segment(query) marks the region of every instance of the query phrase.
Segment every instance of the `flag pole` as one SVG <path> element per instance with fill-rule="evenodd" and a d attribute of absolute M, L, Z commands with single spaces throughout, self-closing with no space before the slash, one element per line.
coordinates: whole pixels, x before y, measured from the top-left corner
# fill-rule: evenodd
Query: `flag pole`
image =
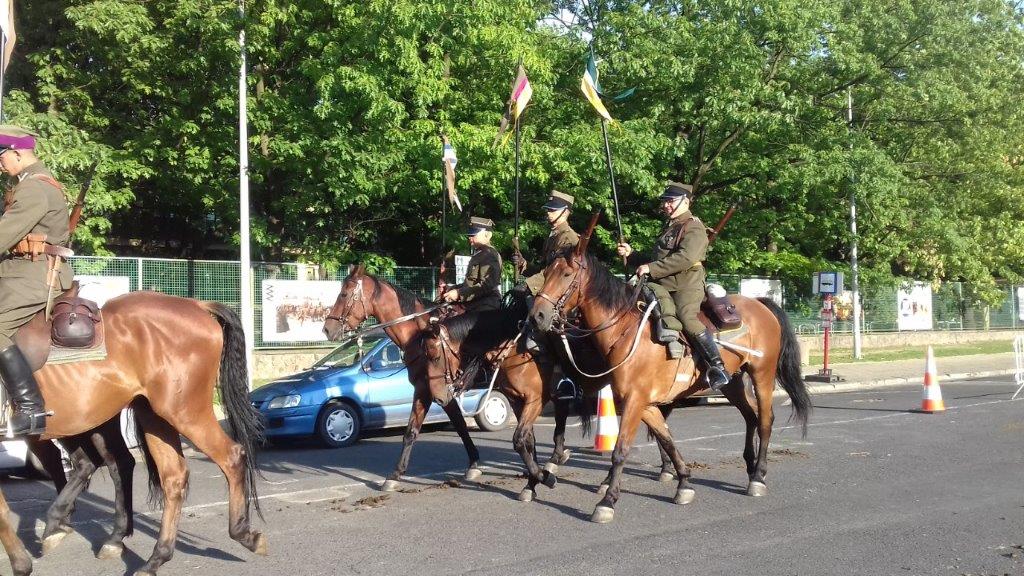
<path fill-rule="evenodd" d="M 614 174 L 613 163 L 607 131 L 607 120 L 602 118 L 601 122 L 602 134 L 604 142 L 606 160 L 613 199 L 616 222 L 618 234 L 618 243 L 624 242 L 624 236 L 623 236 L 617 191 Z M 627 261 L 623 258 L 624 267 Z"/>
<path fill-rule="evenodd" d="M 3 102 L 4 82 L 7 64 L 6 58 L 7 38 L 5 33 L 0 33 L 0 122 L 3 118 Z"/>
<path fill-rule="evenodd" d="M 519 203 L 520 193 L 520 124 L 518 115 L 515 119 L 515 179 L 514 192 L 515 196 L 514 205 L 515 212 L 514 217 L 514 231 L 513 243 L 514 253 L 521 256 L 519 241 L 519 227 L 520 207 Z M 520 272 L 518 264 L 514 268 L 514 281 L 518 284 Z"/>
<path fill-rule="evenodd" d="M 444 275 L 446 271 L 446 260 L 445 256 L 446 242 L 446 216 L 447 212 L 446 205 L 447 201 L 446 178 L 446 160 L 443 160 L 441 164 L 442 168 L 441 189 L 441 260 L 439 268 L 438 283 L 437 287 L 438 293 L 434 299 L 439 299 L 442 295 L 442 286 L 444 286 Z M 441 135 L 442 145 L 442 158 L 444 157 L 445 137 L 442 131 Z"/>

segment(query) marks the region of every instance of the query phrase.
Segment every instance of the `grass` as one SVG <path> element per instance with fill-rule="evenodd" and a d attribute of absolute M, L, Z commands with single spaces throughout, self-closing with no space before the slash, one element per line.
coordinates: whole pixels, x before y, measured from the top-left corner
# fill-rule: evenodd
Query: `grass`
<path fill-rule="evenodd" d="M 830 350 L 830 363 L 870 362 L 923 359 L 927 346 L 913 346 L 901 348 L 865 349 L 861 360 L 854 360 L 852 349 L 846 349 Z M 934 345 L 933 349 L 936 357 L 944 357 L 1004 353 L 1013 352 L 1012 341 L 992 341 L 966 344 Z M 823 354 L 819 352 L 810 354 L 810 365 L 814 366 L 823 364 Z"/>

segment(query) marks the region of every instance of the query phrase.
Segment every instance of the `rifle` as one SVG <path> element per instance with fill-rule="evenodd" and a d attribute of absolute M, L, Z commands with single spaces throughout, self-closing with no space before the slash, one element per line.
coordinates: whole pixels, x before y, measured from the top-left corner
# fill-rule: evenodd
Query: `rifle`
<path fill-rule="evenodd" d="M 76 199 L 70 216 L 69 225 L 69 237 L 68 244 L 71 245 L 73 234 L 80 220 L 84 206 L 84 202 L 87 192 L 90 187 L 98 166 L 98 160 L 94 160 L 89 169 L 88 175 Z"/>
<path fill-rule="evenodd" d="M 709 244 L 713 243 L 717 238 L 719 234 L 736 210 L 739 204 L 737 201 L 731 205 L 723 217 L 714 228 L 714 229 L 708 232 Z"/>

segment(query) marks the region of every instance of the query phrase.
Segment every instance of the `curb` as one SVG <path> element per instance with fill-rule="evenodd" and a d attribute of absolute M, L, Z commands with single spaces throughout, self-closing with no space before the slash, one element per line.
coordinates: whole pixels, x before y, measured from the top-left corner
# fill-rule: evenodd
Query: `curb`
<path fill-rule="evenodd" d="M 849 382 L 840 382 L 833 384 L 819 384 L 807 386 L 808 394 L 824 394 L 900 386 L 902 385 L 923 383 L 924 376 L 911 377 L 888 378 Z M 941 374 L 939 378 L 954 380 L 959 379 L 1011 375 L 1016 374 L 1016 369 L 969 372 L 965 373 L 951 373 Z M 786 396 L 786 392 L 781 389 L 775 389 L 775 395 Z"/>

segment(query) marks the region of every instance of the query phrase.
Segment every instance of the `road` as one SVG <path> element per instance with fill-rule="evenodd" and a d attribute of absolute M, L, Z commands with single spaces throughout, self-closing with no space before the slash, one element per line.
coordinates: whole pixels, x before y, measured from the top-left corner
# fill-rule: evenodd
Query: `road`
<path fill-rule="evenodd" d="M 176 555 L 160 572 L 165 575 L 332 574 L 515 574 L 884 575 L 1024 575 L 1024 400 L 1009 401 L 1014 385 L 1009 377 L 942 383 L 947 412 L 920 414 L 920 386 L 818 395 L 807 439 L 785 421 L 790 409 L 778 399 L 766 498 L 744 496 L 746 480 L 740 456 L 742 433 L 740 414 L 728 405 L 678 409 L 669 420 L 685 459 L 692 462 L 697 500 L 683 507 L 671 503 L 675 485 L 657 482 L 658 452 L 644 437 L 632 455 L 614 523 L 600 526 L 587 521 L 598 499 L 593 491 L 606 472 L 606 458 L 578 454 L 561 469 L 556 489 L 541 488 L 534 503 L 518 503 L 521 462 L 510 446 L 511 431 L 474 433 L 488 466 L 480 483 L 459 482 L 466 455 L 452 430 L 437 427 L 424 434 L 415 449 L 404 492 L 382 495 L 372 488 L 393 465 L 401 442 L 401 432 L 382 433 L 345 450 L 325 450 L 301 444 L 273 448 L 260 455 L 265 478 L 260 485 L 265 522 L 256 522 L 269 536 L 270 556 L 257 558 L 228 538 L 224 481 L 218 470 L 200 455 L 191 459 L 191 486 Z M 122 561 L 101 561 L 92 557 L 107 529 L 112 493 L 110 479 L 101 473 L 79 503 L 74 533 L 55 552 L 36 561 L 36 574 L 108 575 L 129 573 L 143 564 L 152 549 L 159 515 L 146 505 L 144 465 L 136 467 L 137 530 Z M 40 519 L 51 490 L 39 481 L 8 479 L 3 486 L 30 551 L 38 558 Z M 550 452 L 550 424 L 538 429 L 543 455 Z M 587 446 L 575 427 L 568 434 L 570 445 Z"/>

